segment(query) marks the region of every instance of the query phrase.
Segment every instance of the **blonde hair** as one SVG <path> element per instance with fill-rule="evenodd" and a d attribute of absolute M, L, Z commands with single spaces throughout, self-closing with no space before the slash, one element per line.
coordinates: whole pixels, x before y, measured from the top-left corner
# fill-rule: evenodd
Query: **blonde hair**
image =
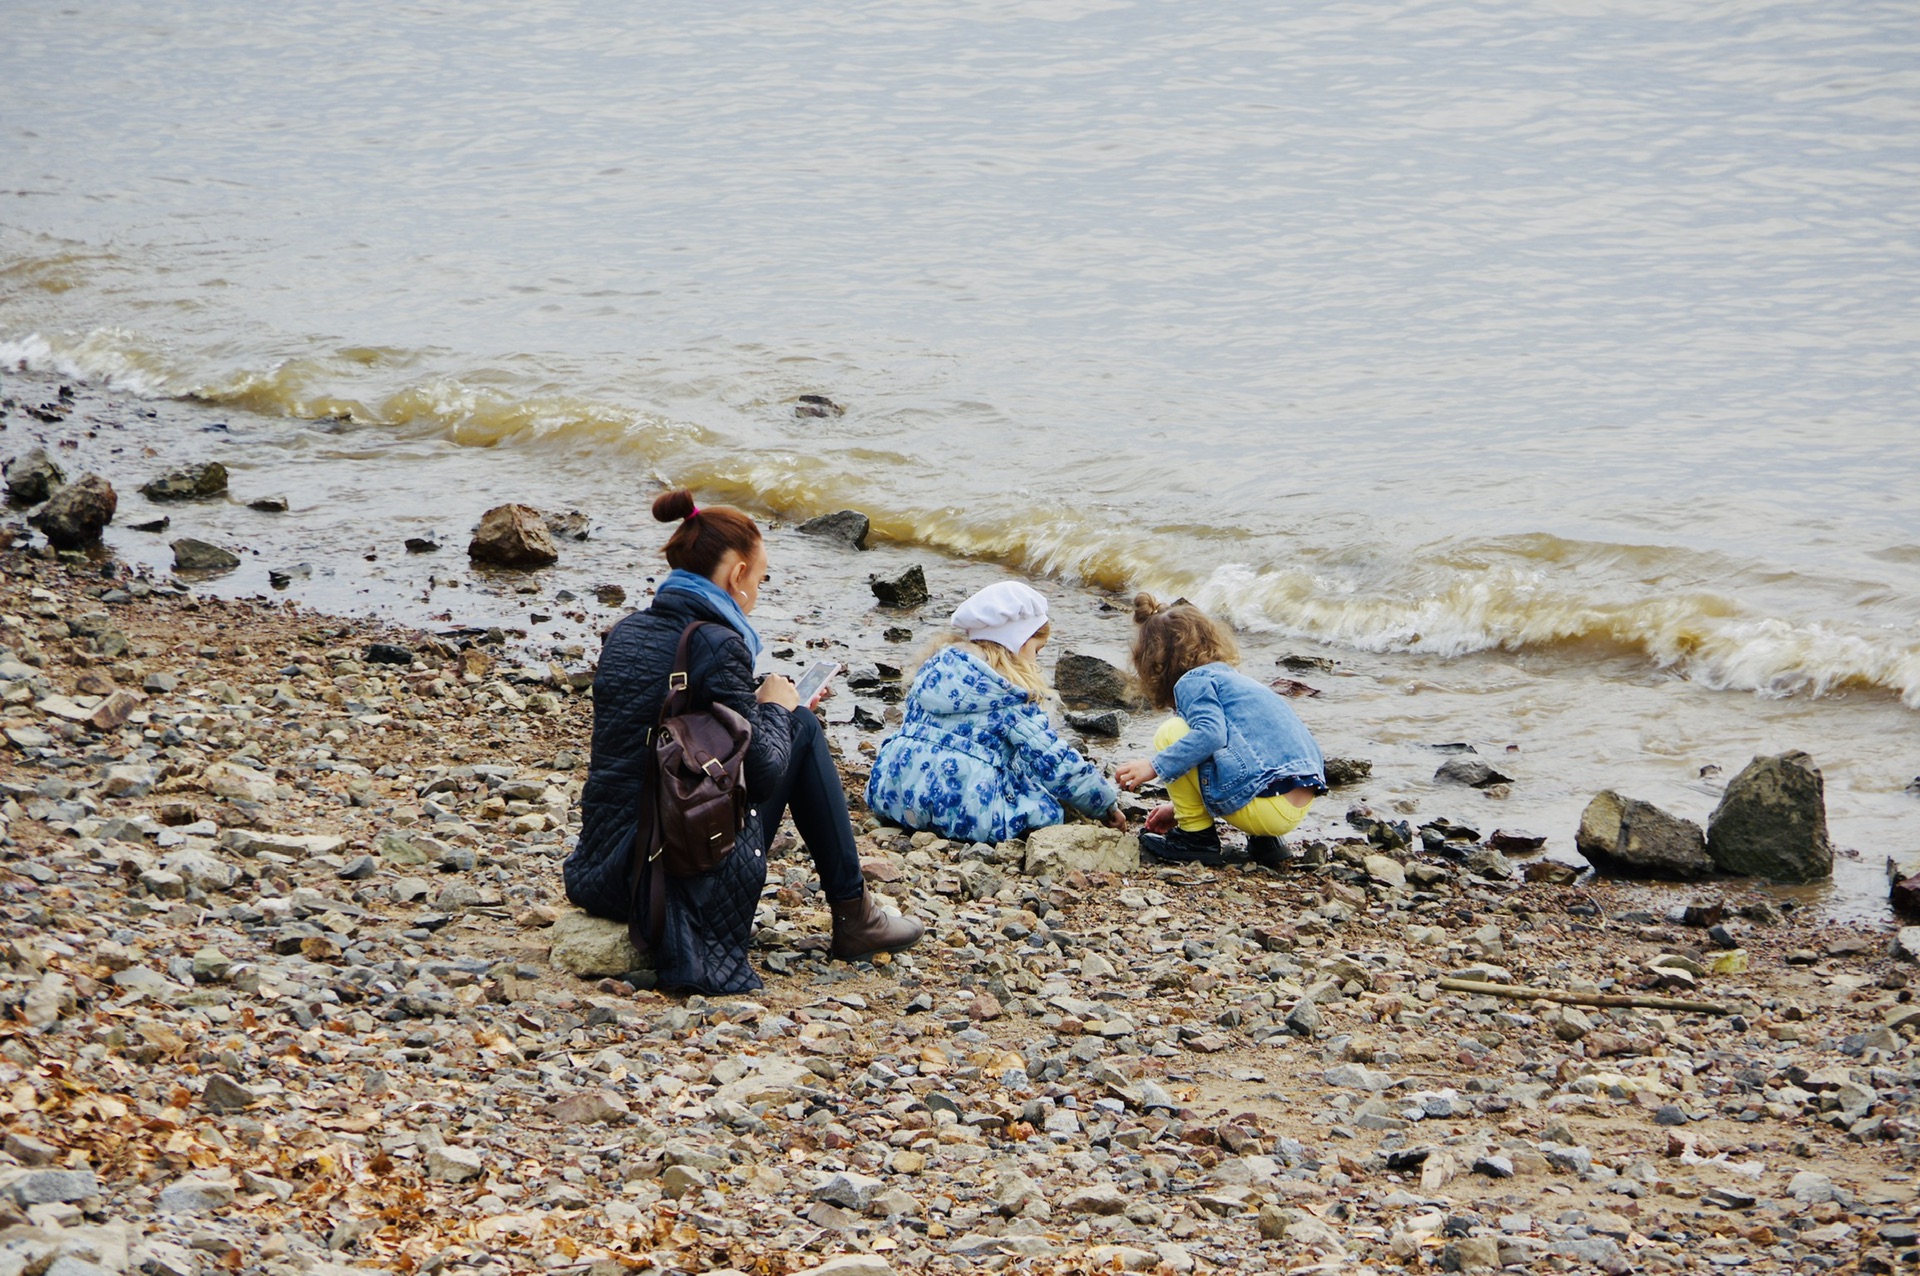
<path fill-rule="evenodd" d="M 1137 628 L 1131 648 L 1132 663 L 1144 690 L 1156 708 L 1171 708 L 1175 705 L 1174 687 L 1182 675 L 1203 665 L 1218 662 L 1237 665 L 1239 658 L 1238 646 L 1229 632 L 1205 613 L 1182 600 L 1166 606 L 1147 593 L 1139 593 L 1134 599 L 1134 618 Z"/>
<path fill-rule="evenodd" d="M 914 673 L 941 651 L 949 647 L 958 646 L 975 656 L 1005 680 L 1028 693 L 1030 701 L 1039 702 L 1047 699 L 1052 692 L 1036 662 L 995 641 L 969 639 L 961 631 L 952 631 L 934 640 L 923 653 Z M 1044 624 L 1032 635 L 1044 641 L 1050 634 L 1050 624 Z"/>

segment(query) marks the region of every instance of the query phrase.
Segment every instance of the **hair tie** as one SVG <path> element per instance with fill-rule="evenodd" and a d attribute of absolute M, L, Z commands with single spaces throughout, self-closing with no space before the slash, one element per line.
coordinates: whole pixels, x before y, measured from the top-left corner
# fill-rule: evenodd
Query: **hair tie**
<path fill-rule="evenodd" d="M 701 511 L 696 505 L 686 517 L 687 520 L 697 517 Z"/>

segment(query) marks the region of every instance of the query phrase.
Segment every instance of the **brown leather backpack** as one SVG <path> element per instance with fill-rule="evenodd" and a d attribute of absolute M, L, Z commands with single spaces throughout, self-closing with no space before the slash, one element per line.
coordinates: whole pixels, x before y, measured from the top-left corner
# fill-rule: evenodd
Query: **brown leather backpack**
<path fill-rule="evenodd" d="M 636 837 L 630 880 L 636 898 L 630 928 L 635 943 L 651 951 L 658 943 L 664 912 L 664 875 L 695 876 L 711 872 L 732 852 L 749 813 L 744 767 L 753 725 L 733 709 L 715 702 L 696 709 L 688 680 L 689 646 L 694 633 L 705 621 L 694 621 L 684 629 L 678 643 L 659 722 L 649 733 L 647 807 Z"/>

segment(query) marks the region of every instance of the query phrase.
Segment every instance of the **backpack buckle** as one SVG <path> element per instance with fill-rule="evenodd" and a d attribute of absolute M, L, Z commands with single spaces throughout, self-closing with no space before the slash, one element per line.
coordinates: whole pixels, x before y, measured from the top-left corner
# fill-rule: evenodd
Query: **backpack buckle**
<path fill-rule="evenodd" d="M 671 691 L 684 691 L 688 689 L 688 674 L 683 671 L 675 671 L 669 675 L 668 684 Z"/>
<path fill-rule="evenodd" d="M 707 758 L 701 766 L 706 774 L 715 779 L 723 779 L 725 772 L 723 767 L 715 758 Z"/>

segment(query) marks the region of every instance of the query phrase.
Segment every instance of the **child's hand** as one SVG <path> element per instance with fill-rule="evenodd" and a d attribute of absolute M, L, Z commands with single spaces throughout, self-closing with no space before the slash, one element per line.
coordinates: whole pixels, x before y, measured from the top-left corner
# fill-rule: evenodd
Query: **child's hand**
<path fill-rule="evenodd" d="M 1164 834 L 1172 830 L 1176 822 L 1175 810 L 1171 804 L 1159 804 L 1147 816 L 1144 823 L 1146 832 Z"/>
<path fill-rule="evenodd" d="M 1103 822 L 1109 827 L 1124 832 L 1129 829 L 1129 820 L 1117 803 L 1106 815 Z"/>
<path fill-rule="evenodd" d="M 1115 780 L 1123 789 L 1132 790 L 1155 778 L 1157 774 L 1150 759 L 1141 758 L 1130 760 L 1120 765 L 1115 772 Z"/>

